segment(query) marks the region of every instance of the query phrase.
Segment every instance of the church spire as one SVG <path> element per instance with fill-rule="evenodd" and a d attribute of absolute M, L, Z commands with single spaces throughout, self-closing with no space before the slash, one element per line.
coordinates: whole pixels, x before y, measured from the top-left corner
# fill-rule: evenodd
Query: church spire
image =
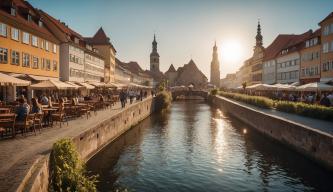
<path fill-rule="evenodd" d="M 150 70 L 155 72 L 159 72 L 159 55 L 157 51 L 157 45 L 156 36 L 154 33 L 154 38 L 152 44 L 152 51 L 150 55 Z"/>
<path fill-rule="evenodd" d="M 261 34 L 261 29 L 260 20 L 258 19 L 257 31 L 256 40 L 256 47 L 262 47 L 263 43 L 263 38 Z"/>
<path fill-rule="evenodd" d="M 211 64 L 211 68 L 210 83 L 216 86 L 217 87 L 219 87 L 220 83 L 220 67 L 218 57 L 218 51 L 217 53 L 218 48 L 215 41 L 213 48 L 212 60 Z"/>

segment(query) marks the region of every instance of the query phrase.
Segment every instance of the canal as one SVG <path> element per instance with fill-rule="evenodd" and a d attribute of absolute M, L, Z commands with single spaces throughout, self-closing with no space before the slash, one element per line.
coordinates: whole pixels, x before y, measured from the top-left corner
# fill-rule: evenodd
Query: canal
<path fill-rule="evenodd" d="M 115 141 L 107 146 L 87 163 L 87 167 L 91 174 L 99 174 L 98 191 L 114 191 L 124 189 L 143 192 L 154 191 L 192 191 L 290 191 L 329 191 L 333 189 L 333 174 L 291 150 L 265 137 L 245 124 L 216 108 L 210 106 L 203 101 L 179 101 L 173 103 L 171 109 L 167 112 L 152 115 L 130 130 Z"/>

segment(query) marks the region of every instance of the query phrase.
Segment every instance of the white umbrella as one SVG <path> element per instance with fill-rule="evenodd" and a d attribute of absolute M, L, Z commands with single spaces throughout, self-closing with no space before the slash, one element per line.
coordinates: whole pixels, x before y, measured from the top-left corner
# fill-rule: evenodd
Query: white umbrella
<path fill-rule="evenodd" d="M 296 87 L 296 90 L 303 91 L 331 91 L 333 90 L 333 86 L 328 85 L 323 83 L 317 82 L 313 82 L 315 83 L 311 83 L 303 85 Z"/>
<path fill-rule="evenodd" d="M 71 89 L 75 89 L 78 87 L 56 80 L 45 80 L 47 81 L 43 81 L 39 83 L 31 85 L 31 88 L 34 89 L 56 89 L 60 90 Z"/>
<path fill-rule="evenodd" d="M 30 82 L 28 81 L 22 80 L 5 74 L 1 73 L 0 74 L 0 85 L 3 86 L 11 85 L 22 86 L 26 86 L 30 85 Z"/>

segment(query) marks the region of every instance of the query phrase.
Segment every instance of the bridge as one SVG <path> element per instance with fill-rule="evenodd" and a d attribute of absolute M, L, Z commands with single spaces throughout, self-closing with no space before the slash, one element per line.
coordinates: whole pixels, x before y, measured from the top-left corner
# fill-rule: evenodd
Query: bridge
<path fill-rule="evenodd" d="M 192 96 L 197 96 L 201 97 L 206 100 L 208 97 L 208 92 L 203 90 L 173 90 L 171 91 L 173 100 L 175 100 L 178 98 L 176 97 L 183 96 L 187 97 Z"/>

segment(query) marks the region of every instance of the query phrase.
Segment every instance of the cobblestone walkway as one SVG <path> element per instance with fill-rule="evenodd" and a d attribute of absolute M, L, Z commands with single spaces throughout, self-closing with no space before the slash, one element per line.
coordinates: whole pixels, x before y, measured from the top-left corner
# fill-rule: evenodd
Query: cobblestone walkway
<path fill-rule="evenodd" d="M 97 114 L 92 113 L 92 116 L 88 119 L 85 117 L 69 121 L 68 127 L 65 123 L 60 129 L 59 124 L 55 124 L 52 128 L 46 128 L 36 135 L 32 133 L 25 136 L 18 135 L 15 139 L 10 139 L 0 140 L 0 191 L 14 191 L 21 182 L 24 177 L 28 174 L 31 167 L 43 154 L 48 154 L 50 151 L 54 142 L 61 138 L 68 138 L 76 136 L 86 130 L 111 117 L 122 110 L 119 102 L 111 108 L 99 111 L 97 111 Z"/>

